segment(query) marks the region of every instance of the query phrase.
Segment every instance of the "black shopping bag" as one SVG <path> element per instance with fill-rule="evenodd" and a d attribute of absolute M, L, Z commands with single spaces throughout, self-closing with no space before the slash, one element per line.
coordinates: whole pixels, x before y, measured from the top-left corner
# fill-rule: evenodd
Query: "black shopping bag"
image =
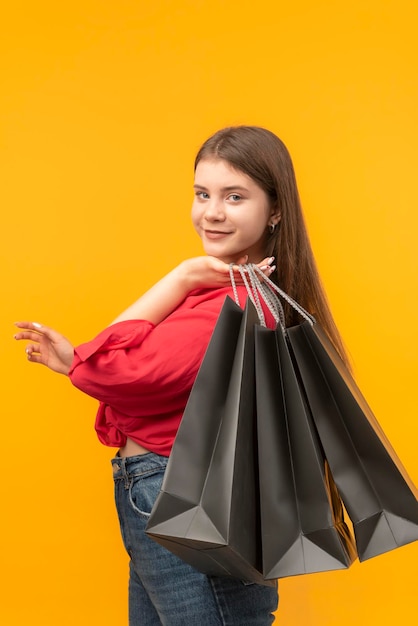
<path fill-rule="evenodd" d="M 259 460 L 261 526 L 263 574 L 266 579 L 330 570 L 347 568 L 357 556 L 354 541 L 344 521 L 342 505 L 327 465 L 303 390 L 300 386 L 284 333 L 280 327 L 275 332 L 259 326 L 255 328 L 255 363 Z"/>
<path fill-rule="evenodd" d="M 255 437 L 254 382 L 254 324 L 258 323 L 257 313 L 249 300 L 244 312 L 227 297 L 220 315 L 186 407 L 167 467 L 161 491 L 153 508 L 147 527 L 147 535 L 204 573 L 214 575 L 230 575 L 245 580 L 266 584 L 261 573 L 261 556 L 259 534 L 259 498 L 257 474 L 257 447 Z"/>
<path fill-rule="evenodd" d="M 417 491 L 402 464 L 382 430 L 358 387 L 326 335 L 318 325 L 304 322 L 300 325 L 290 328 L 287 332 L 314 421 L 334 479 L 349 516 L 353 523 L 359 558 L 362 561 L 414 541 L 418 539 L 418 510 Z"/>

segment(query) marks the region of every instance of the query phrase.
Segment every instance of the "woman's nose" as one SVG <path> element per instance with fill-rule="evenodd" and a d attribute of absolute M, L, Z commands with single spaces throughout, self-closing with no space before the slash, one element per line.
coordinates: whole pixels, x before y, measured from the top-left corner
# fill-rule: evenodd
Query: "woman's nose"
<path fill-rule="evenodd" d="M 209 220 L 213 220 L 218 221 L 225 219 L 225 213 L 223 203 L 219 200 L 215 199 L 211 199 L 205 206 L 205 218 Z"/>

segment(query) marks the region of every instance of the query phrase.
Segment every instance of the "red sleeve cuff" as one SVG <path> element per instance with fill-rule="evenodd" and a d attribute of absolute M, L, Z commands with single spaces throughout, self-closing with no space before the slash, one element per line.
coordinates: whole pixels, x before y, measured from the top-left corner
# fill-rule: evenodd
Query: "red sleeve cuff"
<path fill-rule="evenodd" d="M 74 359 L 68 375 L 70 375 L 78 364 L 85 361 L 95 354 L 107 352 L 112 350 L 132 348 L 140 345 L 143 341 L 155 327 L 151 322 L 144 320 L 126 320 L 114 324 L 108 327 L 98 334 L 94 339 L 75 348 Z"/>

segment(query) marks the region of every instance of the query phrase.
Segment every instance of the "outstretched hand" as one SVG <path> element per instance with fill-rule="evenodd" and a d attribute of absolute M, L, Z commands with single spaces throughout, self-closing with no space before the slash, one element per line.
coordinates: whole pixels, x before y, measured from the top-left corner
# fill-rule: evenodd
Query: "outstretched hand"
<path fill-rule="evenodd" d="M 15 340 L 27 340 L 30 342 L 26 347 L 26 352 L 28 360 L 34 363 L 43 364 L 53 371 L 67 375 L 70 369 L 74 354 L 74 349 L 71 343 L 62 335 L 56 331 L 43 325 L 33 322 L 28 322 L 22 321 L 15 324 L 21 331 L 14 335 Z"/>

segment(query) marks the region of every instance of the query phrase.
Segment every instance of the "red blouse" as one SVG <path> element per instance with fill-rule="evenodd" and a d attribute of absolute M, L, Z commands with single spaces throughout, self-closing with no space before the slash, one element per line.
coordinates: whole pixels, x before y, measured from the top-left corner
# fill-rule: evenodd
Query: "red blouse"
<path fill-rule="evenodd" d="M 129 320 L 113 324 L 104 330 L 94 339 L 77 347 L 69 375 L 73 384 L 82 391 L 100 401 L 95 427 L 100 441 L 107 446 L 121 447 L 125 445 L 127 437 L 149 450 L 165 456 L 169 455 L 189 395 L 218 317 L 226 296 L 233 298 L 232 289 L 227 287 L 218 289 L 202 289 L 191 292 L 176 310 L 156 326 L 145 320 Z M 245 305 L 246 295 L 245 287 L 238 286 L 241 307 Z M 274 321 L 269 313 L 265 311 L 267 324 L 274 328 Z"/>

